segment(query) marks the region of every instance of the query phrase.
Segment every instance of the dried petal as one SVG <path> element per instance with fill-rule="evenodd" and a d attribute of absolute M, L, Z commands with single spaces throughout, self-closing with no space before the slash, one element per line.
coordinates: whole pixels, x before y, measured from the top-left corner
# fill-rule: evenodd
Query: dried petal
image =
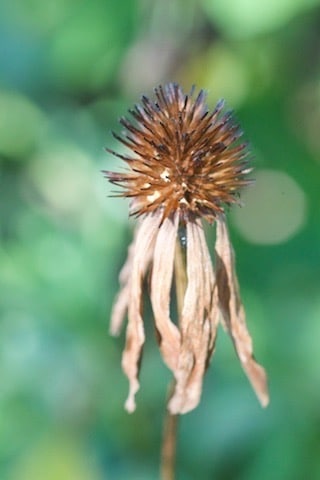
<path fill-rule="evenodd" d="M 139 388 L 139 383 L 138 379 L 140 359 L 145 338 L 142 316 L 142 293 L 143 279 L 150 262 L 156 238 L 161 220 L 161 215 L 159 211 L 154 214 L 146 216 L 142 221 L 136 237 L 133 253 L 132 267 L 130 285 L 128 308 L 128 324 L 126 332 L 126 344 L 122 359 L 122 367 L 129 380 L 129 394 L 125 406 L 130 413 L 135 410 L 135 395 Z"/>
<path fill-rule="evenodd" d="M 241 364 L 251 383 L 263 407 L 267 406 L 269 399 L 266 374 L 264 369 L 254 360 L 253 353 L 252 340 L 246 326 L 244 309 L 240 299 L 239 288 L 238 282 L 235 271 L 234 253 L 230 241 L 227 227 L 224 216 L 221 215 L 217 220 L 216 257 L 217 281 L 220 306 L 227 330 L 232 339 Z"/>
<path fill-rule="evenodd" d="M 151 285 L 151 299 L 154 316 L 155 324 L 158 334 L 160 349 L 164 360 L 171 370 L 175 369 L 177 365 L 180 345 L 180 334 L 179 330 L 170 318 L 170 295 L 172 280 L 175 248 L 179 221 L 179 215 L 176 214 L 173 221 L 167 218 L 163 221 L 158 233 L 154 251 Z"/>
<path fill-rule="evenodd" d="M 132 267 L 135 244 L 136 234 L 135 237 L 128 249 L 128 253 L 126 261 L 119 274 L 120 290 L 113 306 L 111 314 L 110 330 L 110 334 L 117 337 L 120 333 L 127 313 L 129 298 L 130 286 L 130 282 L 131 278 L 130 275 Z"/>
<path fill-rule="evenodd" d="M 215 343 L 219 321 L 220 316 L 219 305 L 218 292 L 216 278 L 214 273 L 213 268 L 211 257 L 208 249 L 207 242 L 202 228 L 199 232 L 199 235 L 201 247 L 200 248 L 202 252 L 203 256 L 203 265 L 205 278 L 204 280 L 206 288 L 207 295 L 205 301 L 205 305 L 208 305 L 208 313 L 206 309 L 205 314 L 208 314 L 208 316 L 210 323 L 211 328 L 210 335 L 210 339 L 208 349 L 208 361 L 209 361 L 214 351 Z"/>
<path fill-rule="evenodd" d="M 204 235 L 200 221 L 187 223 L 187 270 L 188 282 L 180 324 L 182 341 L 178 367 L 174 374 L 176 382 L 176 387 L 173 395 L 169 402 L 168 408 L 172 414 L 185 413 L 193 409 L 198 405 L 201 395 L 203 378 L 210 352 L 209 346 L 215 336 L 209 317 L 211 310 L 211 296 L 213 285 L 213 275 L 210 257 L 203 251 Z"/>

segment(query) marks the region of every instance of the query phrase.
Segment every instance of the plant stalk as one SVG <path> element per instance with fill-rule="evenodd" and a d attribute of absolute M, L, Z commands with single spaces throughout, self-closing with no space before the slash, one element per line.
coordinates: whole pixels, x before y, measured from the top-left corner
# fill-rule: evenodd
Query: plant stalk
<path fill-rule="evenodd" d="M 163 431 L 163 437 L 161 453 L 161 480 L 174 480 L 175 478 L 176 457 L 177 443 L 177 435 L 179 415 L 173 415 L 166 409 Z M 183 306 L 184 297 L 187 283 L 186 262 L 185 250 L 180 240 L 177 240 L 175 256 L 175 263 L 174 268 L 177 308 L 177 315 L 179 320 L 180 318 Z M 169 389 L 169 399 L 171 396 L 175 387 L 175 381 L 173 380 Z"/>

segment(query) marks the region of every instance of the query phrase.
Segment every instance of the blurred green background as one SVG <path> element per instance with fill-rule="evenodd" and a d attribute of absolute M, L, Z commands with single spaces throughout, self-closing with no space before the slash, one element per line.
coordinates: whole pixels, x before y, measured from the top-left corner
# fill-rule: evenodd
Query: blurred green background
<path fill-rule="evenodd" d="M 218 98 L 224 97 L 235 112 L 254 148 L 256 185 L 242 195 L 246 208 L 234 208 L 229 216 L 241 287 L 258 360 L 268 369 L 272 404 L 262 411 L 239 365 L 228 337 L 220 330 L 216 353 L 206 378 L 202 401 L 197 410 L 183 417 L 179 433 L 178 480 L 293 480 L 320 478 L 320 186 L 320 1 L 314 0 L 3 0 L 0 4 L 0 170 L 1 187 L 0 304 L 0 480 L 150 480 L 158 478 L 158 462 L 166 387 L 170 377 L 161 360 L 155 343 L 150 315 L 147 319 L 148 339 L 143 360 L 137 413 L 129 415 L 122 410 L 128 387 L 120 366 L 124 338 L 109 338 L 108 325 L 111 305 L 118 288 L 117 277 L 131 239 L 133 222 L 128 220 L 126 201 L 107 197 L 111 189 L 99 171 L 119 167 L 120 163 L 102 150 L 105 145 L 117 149 L 110 130 L 121 132 L 116 120 L 144 94 L 149 94 L 159 82 L 179 81 L 187 91 L 194 84 L 209 91 L 208 103 L 213 107 Z M 211 247 L 214 241 L 214 229 L 209 229 Z"/>

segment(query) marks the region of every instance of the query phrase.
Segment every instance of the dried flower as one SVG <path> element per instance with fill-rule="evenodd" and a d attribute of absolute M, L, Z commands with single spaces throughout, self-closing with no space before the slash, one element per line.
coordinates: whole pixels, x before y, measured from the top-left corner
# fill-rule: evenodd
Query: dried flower
<path fill-rule="evenodd" d="M 159 346 L 164 361 L 174 375 L 175 388 L 168 404 L 171 414 L 188 412 L 197 406 L 201 395 L 203 378 L 214 349 L 218 323 L 222 324 L 231 337 L 242 366 L 263 406 L 268 404 L 268 394 L 264 369 L 253 359 L 252 342 L 245 323 L 245 313 L 241 303 L 232 247 L 229 238 L 224 212 L 226 206 L 239 202 L 238 194 L 240 188 L 251 183 L 245 176 L 250 172 L 246 144 L 238 142 L 243 133 L 235 123 L 230 112 L 223 113 L 224 102 L 220 101 L 212 113 L 208 111 L 203 90 L 194 98 L 194 90 L 187 96 L 176 83 L 155 88 L 155 102 L 142 96 L 142 103 L 130 111 L 134 121 L 122 118 L 120 122 L 126 128 L 122 136 L 113 135 L 135 155 L 129 156 L 107 150 L 125 161 L 130 169 L 123 173 L 105 172 L 106 176 L 113 184 L 123 187 L 123 191 L 117 195 L 131 198 L 130 214 L 139 217 L 137 229 L 124 266 L 120 274 L 121 289 L 112 312 L 111 333 L 118 336 L 127 313 L 128 321 L 122 365 L 130 385 L 126 408 L 131 413 L 135 408 L 135 395 L 139 388 L 139 366 L 145 338 L 142 314 L 143 279 L 150 274 L 150 295 Z M 171 292 L 177 255 L 181 257 L 181 242 L 183 236 L 185 241 L 186 288 L 183 292 L 183 304 L 176 324 L 170 317 Z M 212 224 L 216 222 L 215 271 L 212 264 L 202 224 L 202 218 Z"/>

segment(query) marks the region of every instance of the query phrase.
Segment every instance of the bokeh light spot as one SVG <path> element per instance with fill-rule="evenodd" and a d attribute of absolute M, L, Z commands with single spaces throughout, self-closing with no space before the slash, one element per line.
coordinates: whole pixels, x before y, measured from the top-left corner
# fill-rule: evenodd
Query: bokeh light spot
<path fill-rule="evenodd" d="M 273 30 L 285 24 L 302 11 L 309 8 L 314 4 L 318 4 L 319 0 L 262 0 L 258 1 L 254 0 L 204 0 L 203 4 L 208 13 L 219 26 L 232 37 L 246 37 Z"/>
<path fill-rule="evenodd" d="M 84 209 L 90 200 L 91 188 L 91 177 L 93 170 L 91 163 L 91 159 L 83 151 L 72 145 L 52 146 L 52 151 L 44 151 L 37 157 L 35 157 L 30 169 L 30 176 L 37 190 L 41 194 L 47 205 L 53 209 L 62 213 L 70 213 L 82 215 Z"/>
<path fill-rule="evenodd" d="M 302 189 L 290 176 L 283 172 L 272 170 L 261 170 L 255 174 L 256 182 L 254 186 L 244 191 L 241 198 L 246 208 L 234 209 L 232 216 L 234 223 L 243 237 L 252 243 L 261 244 L 276 244 L 284 242 L 299 232 L 303 226 L 306 219 L 306 198 Z"/>

